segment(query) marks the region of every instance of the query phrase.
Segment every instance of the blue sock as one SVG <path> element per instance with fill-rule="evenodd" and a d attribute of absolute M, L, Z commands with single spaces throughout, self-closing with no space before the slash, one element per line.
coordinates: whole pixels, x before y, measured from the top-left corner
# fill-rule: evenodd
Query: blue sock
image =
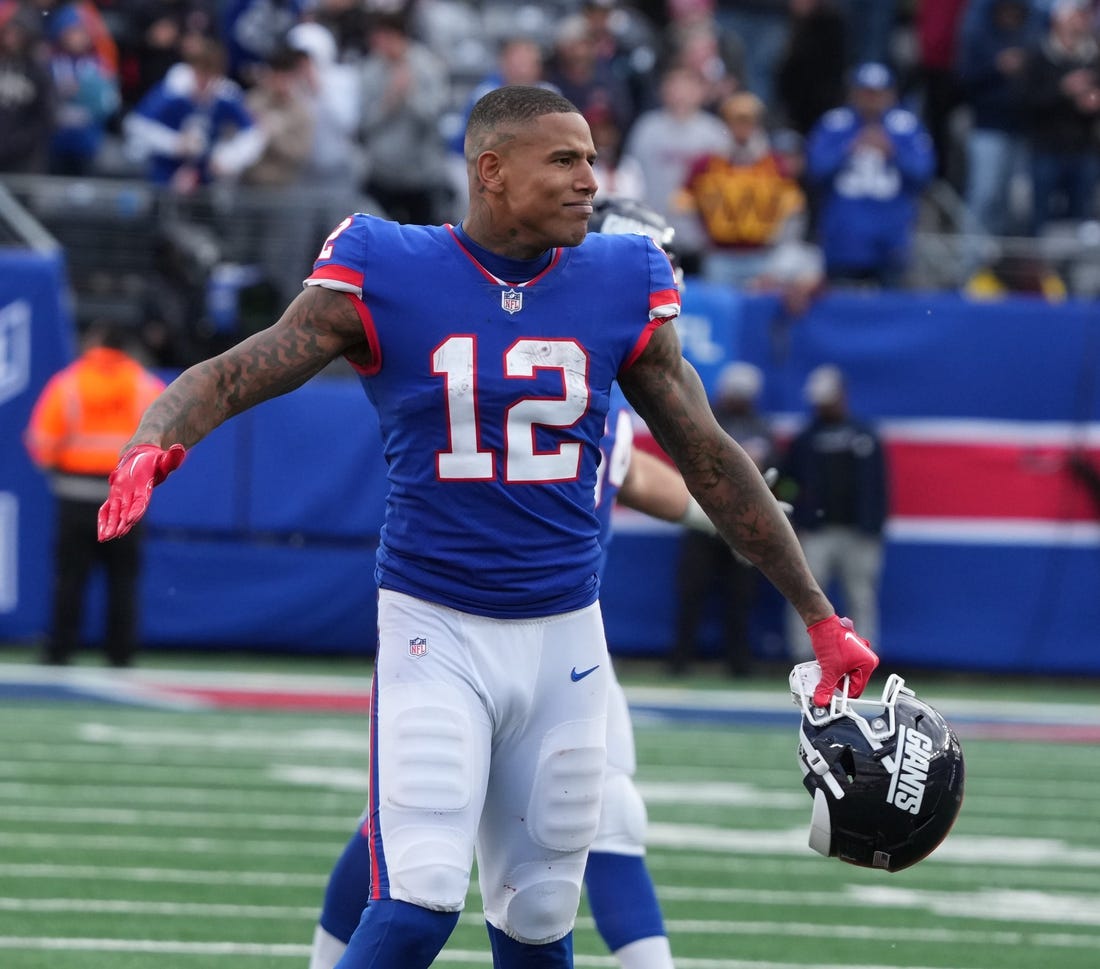
<path fill-rule="evenodd" d="M 370 900 L 344 954 L 337 964 L 337 969 L 429 969 L 459 920 L 459 912 L 436 912 L 396 899 Z"/>
<path fill-rule="evenodd" d="M 592 851 L 588 858 L 585 875 L 589 905 L 598 931 L 610 951 L 614 953 L 624 946 L 637 940 L 666 934 L 654 886 L 643 857 Z"/>
<path fill-rule="evenodd" d="M 493 969 L 573 969 L 573 949 L 571 932 L 557 942 L 540 945 L 517 942 L 487 923 L 487 928 L 493 956 Z"/>
<path fill-rule="evenodd" d="M 319 922 L 325 931 L 346 944 L 350 940 L 358 925 L 369 900 L 370 890 L 370 868 L 369 841 L 357 830 L 348 842 L 330 874 Z"/>

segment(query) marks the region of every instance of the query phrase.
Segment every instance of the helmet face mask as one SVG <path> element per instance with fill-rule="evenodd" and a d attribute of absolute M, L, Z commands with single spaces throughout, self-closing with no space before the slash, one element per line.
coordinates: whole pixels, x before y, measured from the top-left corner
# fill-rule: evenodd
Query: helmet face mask
<path fill-rule="evenodd" d="M 962 806 L 965 774 L 961 745 L 949 723 L 929 705 L 919 699 L 898 674 L 890 675 L 879 700 L 848 698 L 846 681 L 827 707 L 813 707 L 812 695 L 821 673 L 817 662 L 797 665 L 790 675 L 791 690 L 802 711 L 798 753 L 805 788 L 814 798 L 809 844 L 817 852 L 855 865 L 897 872 L 916 863 L 932 852 L 947 836 Z"/>
<path fill-rule="evenodd" d="M 649 236 L 660 249 L 670 258 L 678 288 L 683 288 L 683 270 L 674 246 L 675 231 L 660 214 L 643 203 L 632 198 L 611 196 L 597 199 L 589 223 L 588 231 L 604 234 L 641 234 Z"/>

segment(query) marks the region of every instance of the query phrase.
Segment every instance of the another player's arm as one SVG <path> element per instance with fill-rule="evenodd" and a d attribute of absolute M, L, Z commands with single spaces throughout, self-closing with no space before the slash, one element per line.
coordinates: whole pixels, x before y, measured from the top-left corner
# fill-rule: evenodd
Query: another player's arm
<path fill-rule="evenodd" d="M 680 473 L 665 461 L 634 446 L 627 472 L 616 498 L 619 504 L 664 521 L 682 523 L 700 530 L 714 532 L 713 526 L 691 494 Z"/>
<path fill-rule="evenodd" d="M 672 325 L 659 326 L 638 360 L 618 377 L 621 387 L 658 442 L 676 464 L 688 488 L 729 544 L 757 566 L 791 603 L 808 626 L 834 615 L 834 610 L 810 572 L 794 532 L 751 457 L 717 424 L 698 373 L 682 356 L 679 339 Z"/>
<path fill-rule="evenodd" d="M 226 420 L 270 398 L 295 390 L 343 353 L 354 357 L 357 364 L 370 365 L 369 348 L 360 318 L 347 295 L 316 286 L 308 286 L 291 303 L 273 326 L 257 333 L 215 357 L 196 364 L 180 375 L 147 409 L 125 451 L 138 444 L 152 444 L 165 449 L 176 443 L 191 447 Z"/>

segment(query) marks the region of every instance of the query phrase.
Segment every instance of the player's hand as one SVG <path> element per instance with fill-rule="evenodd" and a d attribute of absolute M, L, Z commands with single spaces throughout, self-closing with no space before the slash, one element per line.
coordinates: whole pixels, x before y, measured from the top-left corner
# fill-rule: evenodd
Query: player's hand
<path fill-rule="evenodd" d="M 125 535 L 144 514 L 148 506 L 153 487 L 159 484 L 183 462 L 186 452 L 182 445 L 176 443 L 166 450 L 150 444 L 141 444 L 129 449 L 109 477 L 109 495 L 98 513 L 98 540 L 102 542 Z"/>
<path fill-rule="evenodd" d="M 855 698 L 860 696 L 879 662 L 879 658 L 871 649 L 868 642 L 857 634 L 850 619 L 834 616 L 811 625 L 808 630 L 815 655 L 822 671 L 821 678 L 814 692 L 813 701 L 815 706 L 828 706 L 835 690 L 845 675 L 849 677 L 848 696 Z"/>

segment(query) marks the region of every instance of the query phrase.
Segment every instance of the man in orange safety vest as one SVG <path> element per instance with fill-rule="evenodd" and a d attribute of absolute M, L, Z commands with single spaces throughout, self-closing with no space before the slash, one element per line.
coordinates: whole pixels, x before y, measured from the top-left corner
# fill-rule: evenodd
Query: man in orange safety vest
<path fill-rule="evenodd" d="M 51 626 L 42 661 L 51 665 L 68 665 L 79 644 L 86 588 L 94 566 L 103 566 L 107 588 L 107 620 L 104 650 L 109 663 L 118 667 L 129 666 L 136 651 L 138 584 L 141 562 L 141 535 L 128 534 L 123 541 L 101 544 L 97 538 L 97 512 L 108 493 L 108 476 L 114 468 L 123 445 L 131 438 L 146 407 L 162 390 L 165 384 L 125 351 L 126 331 L 109 321 L 95 321 L 87 329 L 82 356 L 48 380 L 33 409 L 24 439 L 32 461 L 47 474 L 56 501 L 57 515 L 54 555 L 54 582 Z"/>

